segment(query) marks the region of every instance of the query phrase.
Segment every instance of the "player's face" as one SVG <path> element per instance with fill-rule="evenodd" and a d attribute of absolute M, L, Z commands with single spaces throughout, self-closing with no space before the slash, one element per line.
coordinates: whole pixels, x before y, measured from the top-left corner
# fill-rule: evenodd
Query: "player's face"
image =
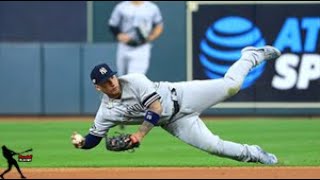
<path fill-rule="evenodd" d="M 114 75 L 105 82 L 99 85 L 96 85 L 97 90 L 98 90 L 106 94 L 111 98 L 120 98 L 121 96 L 121 90 L 118 78 Z"/>

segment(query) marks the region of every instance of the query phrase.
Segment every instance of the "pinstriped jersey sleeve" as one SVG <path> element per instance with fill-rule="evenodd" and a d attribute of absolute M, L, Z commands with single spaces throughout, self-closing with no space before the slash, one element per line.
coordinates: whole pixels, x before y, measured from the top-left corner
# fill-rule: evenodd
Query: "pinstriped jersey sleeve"
<path fill-rule="evenodd" d="M 136 93 L 137 99 L 139 99 L 140 102 L 143 107 L 148 108 L 152 103 L 161 98 L 159 94 L 156 91 L 154 83 L 148 79 L 145 75 L 133 73 L 126 76 L 128 78 L 127 81 L 132 90 L 132 91 Z"/>
<path fill-rule="evenodd" d="M 112 120 L 112 118 L 116 117 L 111 114 L 112 112 L 106 110 L 105 104 L 101 103 L 101 104 L 96 115 L 94 122 L 89 131 L 90 134 L 96 136 L 101 137 L 105 137 L 107 132 L 109 131 L 109 129 L 115 126 L 116 126 L 115 121 Z"/>
<path fill-rule="evenodd" d="M 155 101 L 159 99 L 160 99 L 160 95 L 158 93 L 154 92 L 150 94 L 151 95 L 145 96 L 143 97 L 142 101 L 142 105 L 147 108 Z"/>
<path fill-rule="evenodd" d="M 113 10 L 112 12 L 108 23 L 109 23 L 109 25 L 118 27 L 120 25 L 121 21 L 121 10 L 123 7 L 123 3 L 119 3 L 121 4 L 117 4 Z"/>
<path fill-rule="evenodd" d="M 156 24 L 162 24 L 163 22 L 163 18 L 160 10 L 158 6 L 154 5 L 154 9 L 156 9 L 154 11 L 155 13 L 153 17 L 153 23 Z"/>

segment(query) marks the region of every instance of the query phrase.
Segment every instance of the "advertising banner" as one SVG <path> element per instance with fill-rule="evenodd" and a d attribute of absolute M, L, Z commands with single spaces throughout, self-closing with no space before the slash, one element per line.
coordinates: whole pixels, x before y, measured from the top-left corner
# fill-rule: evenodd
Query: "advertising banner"
<path fill-rule="evenodd" d="M 234 62 L 240 58 L 242 49 L 247 46 L 255 46 L 260 47 L 266 45 L 271 45 L 276 47 L 282 52 L 281 56 L 273 61 L 267 61 L 252 69 L 245 80 L 240 92 L 236 95 L 220 105 L 222 107 L 253 107 L 280 108 L 284 107 L 303 108 L 320 108 L 320 43 L 319 39 L 320 33 L 320 2 L 301 3 L 273 2 L 245 2 L 225 2 L 206 2 L 202 1 L 198 2 L 188 2 L 187 24 L 188 28 L 188 47 L 187 51 L 188 61 L 188 79 L 214 79 L 223 77 L 227 70 Z"/>

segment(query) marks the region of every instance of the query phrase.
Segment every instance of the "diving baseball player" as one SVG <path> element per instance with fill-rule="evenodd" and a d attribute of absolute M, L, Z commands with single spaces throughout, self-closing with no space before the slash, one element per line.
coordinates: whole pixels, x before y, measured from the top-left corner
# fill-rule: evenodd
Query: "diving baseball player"
<path fill-rule="evenodd" d="M 119 141 L 115 140 L 113 144 L 117 143 L 122 144 L 130 141 L 131 144 L 140 143 L 154 126 L 159 126 L 174 136 L 190 145 L 214 155 L 230 158 L 238 161 L 249 162 L 258 162 L 269 165 L 276 164 L 278 160 L 275 155 L 264 151 L 257 145 L 240 144 L 220 139 L 219 136 L 214 134 L 208 129 L 199 116 L 204 110 L 236 94 L 240 89 L 245 77 L 251 69 L 265 60 L 275 59 L 280 56 L 280 51 L 271 46 L 265 46 L 260 48 L 251 47 L 247 47 L 242 50 L 241 58 L 232 65 L 223 78 L 210 80 L 199 80 L 183 82 L 152 82 L 144 75 L 135 73 L 117 77 L 115 72 L 110 69 L 108 65 L 102 64 L 95 66 L 91 74 L 91 79 L 97 90 L 103 92 L 104 96 L 95 118 L 94 123 L 89 132 L 81 142 L 73 143 L 77 148 L 88 149 L 95 147 L 106 135 L 109 129 L 120 124 L 140 124 L 139 128 L 136 133 L 133 133 L 128 140 Z M 72 134 L 72 139 L 77 133 Z"/>
<path fill-rule="evenodd" d="M 152 46 L 151 42 L 158 38 L 161 34 L 163 30 L 163 25 L 162 16 L 160 11 L 156 4 L 148 1 L 125 1 L 116 5 L 113 11 L 109 20 L 109 27 L 111 31 L 118 41 L 117 53 L 117 57 L 116 61 L 118 73 L 120 75 L 124 75 L 130 73 L 139 73 L 146 74 L 149 66 L 149 62 L 151 54 L 151 50 Z"/>

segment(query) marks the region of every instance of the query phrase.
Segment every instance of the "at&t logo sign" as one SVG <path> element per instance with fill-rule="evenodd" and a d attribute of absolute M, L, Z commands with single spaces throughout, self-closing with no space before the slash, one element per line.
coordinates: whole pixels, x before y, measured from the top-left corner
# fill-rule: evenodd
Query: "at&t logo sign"
<path fill-rule="evenodd" d="M 308 89 L 310 82 L 320 79 L 320 56 L 319 43 L 320 17 L 308 17 L 302 18 L 288 17 L 282 27 L 274 44 L 280 51 L 289 51 L 288 53 L 284 53 L 281 57 L 278 58 L 275 64 L 275 69 L 277 74 L 273 77 L 272 84 L 274 88 L 282 90 L 286 90 L 294 88 L 302 90 Z"/>
<path fill-rule="evenodd" d="M 304 17 L 300 18 L 294 17 L 287 17 L 282 25 L 281 29 L 277 30 L 278 33 L 275 39 L 268 39 L 268 42 L 273 42 L 273 46 L 277 47 L 283 54 L 275 62 L 275 73 L 272 79 L 272 87 L 279 90 L 300 89 L 308 89 L 310 82 L 320 79 L 320 66 L 319 41 L 320 17 Z M 241 54 L 241 49 L 247 46 L 256 46 L 258 47 L 266 45 L 266 41 L 262 32 L 253 22 L 245 18 L 237 16 L 226 16 L 215 21 L 207 30 L 204 37 L 200 43 L 200 49 L 199 60 L 207 77 L 213 79 L 223 77 L 227 70 L 234 62 L 240 58 Z M 242 89 L 249 87 L 261 76 L 265 69 L 266 61 L 252 70 L 248 75 L 244 82 Z"/>

